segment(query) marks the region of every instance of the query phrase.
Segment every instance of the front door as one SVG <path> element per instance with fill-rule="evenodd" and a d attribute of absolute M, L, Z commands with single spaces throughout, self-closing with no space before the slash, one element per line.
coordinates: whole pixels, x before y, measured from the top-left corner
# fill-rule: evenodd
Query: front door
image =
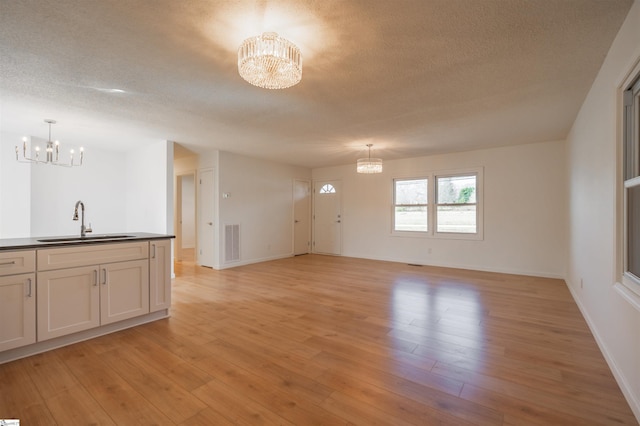
<path fill-rule="evenodd" d="M 341 192 L 340 181 L 319 181 L 314 184 L 314 253 L 341 255 L 342 229 Z"/>

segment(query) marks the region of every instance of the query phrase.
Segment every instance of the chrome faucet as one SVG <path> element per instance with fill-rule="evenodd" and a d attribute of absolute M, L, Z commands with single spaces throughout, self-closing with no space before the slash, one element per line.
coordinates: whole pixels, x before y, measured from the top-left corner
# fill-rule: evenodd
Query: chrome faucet
<path fill-rule="evenodd" d="M 76 221 L 79 219 L 78 214 L 78 208 L 80 205 L 81 209 L 81 231 L 80 233 L 81 237 L 85 237 L 87 232 L 88 233 L 92 232 L 92 231 L 90 224 L 88 228 L 85 225 L 85 208 L 84 203 L 80 200 L 76 202 L 75 207 L 74 213 L 73 220 Z"/>

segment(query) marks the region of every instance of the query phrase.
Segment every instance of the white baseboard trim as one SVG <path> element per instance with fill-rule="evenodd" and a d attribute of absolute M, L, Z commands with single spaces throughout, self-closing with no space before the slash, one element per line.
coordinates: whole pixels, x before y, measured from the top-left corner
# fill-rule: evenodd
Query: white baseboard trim
<path fill-rule="evenodd" d="M 640 423 L 640 398 L 636 395 L 623 374 L 618 367 L 614 359 L 608 350 L 595 325 L 574 289 L 568 278 L 565 278 L 565 282 L 575 302 L 583 316 L 591 332 L 595 339 L 597 344 L 614 376 L 620 388 L 636 418 Z"/>
<path fill-rule="evenodd" d="M 509 268 L 501 268 L 485 267 L 477 265 L 470 265 L 445 262 L 433 262 L 425 263 L 423 259 L 418 260 L 394 258 L 392 257 L 379 257 L 366 255 L 350 254 L 345 254 L 344 257 L 351 257 L 365 259 L 404 263 L 426 266 L 442 267 L 447 268 L 499 273 L 515 275 L 530 276 L 545 278 L 559 279 L 564 280 L 564 274 L 559 274 L 537 271 L 532 271 Z"/>
<path fill-rule="evenodd" d="M 213 269 L 220 270 L 226 269 L 258 263 L 275 260 L 286 258 L 293 257 L 293 252 L 288 254 L 283 254 L 266 257 L 254 259 L 245 260 L 226 263 L 221 265 L 215 265 Z"/>

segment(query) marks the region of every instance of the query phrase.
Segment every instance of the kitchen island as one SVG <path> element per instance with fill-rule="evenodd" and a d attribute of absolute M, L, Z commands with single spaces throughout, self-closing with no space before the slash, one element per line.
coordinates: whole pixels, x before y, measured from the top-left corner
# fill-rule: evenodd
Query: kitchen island
<path fill-rule="evenodd" d="M 0 363 L 9 361 L 152 321 L 168 317 L 171 300 L 171 235 L 143 233 L 97 235 L 0 239 L 0 355 Z"/>

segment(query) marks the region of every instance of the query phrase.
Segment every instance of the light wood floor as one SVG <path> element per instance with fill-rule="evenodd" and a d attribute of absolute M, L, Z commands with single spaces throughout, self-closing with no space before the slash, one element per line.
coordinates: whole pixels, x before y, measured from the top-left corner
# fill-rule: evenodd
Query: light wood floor
<path fill-rule="evenodd" d="M 176 264 L 171 318 L 0 366 L 0 418 L 20 418 L 23 425 L 65 425 L 88 424 L 123 425 L 165 424 L 194 425 L 257 424 L 280 425 L 426 425 L 445 424 L 516 425 L 637 424 L 593 338 L 563 282 L 555 280 L 315 255 L 307 255 L 220 271 L 197 267 L 185 261 Z"/>

